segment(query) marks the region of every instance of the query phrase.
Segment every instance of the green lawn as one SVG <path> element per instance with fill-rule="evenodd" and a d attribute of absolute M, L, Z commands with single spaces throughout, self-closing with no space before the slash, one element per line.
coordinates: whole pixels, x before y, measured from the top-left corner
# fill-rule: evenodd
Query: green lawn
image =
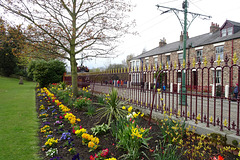
<path fill-rule="evenodd" d="M 37 132 L 39 123 L 38 122 L 36 110 L 35 105 L 35 89 L 36 83 L 24 81 L 24 85 L 19 85 L 19 80 L 17 79 L 1 77 L 0 75 L 0 160 L 32 160 L 39 159 L 38 152 L 39 151 L 38 142 Z"/>

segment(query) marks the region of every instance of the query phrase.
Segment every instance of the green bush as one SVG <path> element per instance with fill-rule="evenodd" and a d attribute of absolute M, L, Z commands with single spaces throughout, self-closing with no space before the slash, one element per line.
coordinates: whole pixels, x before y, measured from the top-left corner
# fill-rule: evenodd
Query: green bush
<path fill-rule="evenodd" d="M 62 81 L 62 77 L 64 73 L 65 71 L 66 73 L 65 65 L 63 62 L 56 60 L 47 61 L 43 60 L 38 60 L 34 62 L 32 62 L 30 63 L 28 71 L 28 76 L 31 77 L 33 76 L 33 79 L 39 83 L 40 85 L 40 87 L 44 87 L 50 84 L 51 83 L 57 83 Z"/>
<path fill-rule="evenodd" d="M 28 78 L 32 79 L 33 81 L 34 79 L 34 69 L 35 71 L 37 61 L 34 60 L 30 62 L 28 66 L 27 73 Z"/>

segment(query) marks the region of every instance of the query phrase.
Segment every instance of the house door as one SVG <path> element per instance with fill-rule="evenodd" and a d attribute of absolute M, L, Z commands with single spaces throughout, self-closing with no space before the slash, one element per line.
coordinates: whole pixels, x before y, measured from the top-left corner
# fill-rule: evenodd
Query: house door
<path fill-rule="evenodd" d="M 198 76 L 197 71 L 193 71 L 193 88 L 196 89 L 198 85 Z"/>

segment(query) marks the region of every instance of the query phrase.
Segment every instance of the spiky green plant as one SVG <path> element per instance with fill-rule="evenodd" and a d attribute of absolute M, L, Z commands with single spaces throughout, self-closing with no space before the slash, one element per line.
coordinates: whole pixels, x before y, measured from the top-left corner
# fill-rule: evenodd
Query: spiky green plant
<path fill-rule="evenodd" d="M 106 118 L 108 126 L 110 126 L 111 122 L 115 119 L 117 120 L 127 115 L 127 111 L 123 110 L 122 108 L 125 104 L 126 106 L 126 102 L 122 101 L 118 98 L 118 93 L 117 89 L 113 88 L 112 89 L 111 91 L 108 96 L 107 94 L 105 100 L 107 101 L 103 104 L 98 104 L 104 106 L 98 109 L 97 110 L 97 117 L 101 118 L 100 119 L 99 122 L 104 118 Z"/>

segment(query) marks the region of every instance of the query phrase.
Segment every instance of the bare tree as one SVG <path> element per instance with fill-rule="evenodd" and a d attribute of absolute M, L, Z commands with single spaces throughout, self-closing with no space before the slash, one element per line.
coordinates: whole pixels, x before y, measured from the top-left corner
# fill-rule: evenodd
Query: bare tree
<path fill-rule="evenodd" d="M 0 0 L 0 6 L 3 8 L 9 13 L 17 15 L 25 19 L 30 24 L 24 29 L 26 29 L 25 33 L 31 42 L 37 44 L 36 47 L 48 49 L 48 51 L 59 56 L 69 60 L 70 61 L 72 78 L 73 95 L 76 96 L 78 92 L 77 87 L 77 66 L 76 61 L 81 58 L 85 59 L 93 57 L 106 57 L 112 54 L 116 46 L 117 39 L 128 32 L 133 23 L 132 21 L 128 21 L 127 13 L 131 11 L 133 7 L 125 0 L 94 0 Z"/>

